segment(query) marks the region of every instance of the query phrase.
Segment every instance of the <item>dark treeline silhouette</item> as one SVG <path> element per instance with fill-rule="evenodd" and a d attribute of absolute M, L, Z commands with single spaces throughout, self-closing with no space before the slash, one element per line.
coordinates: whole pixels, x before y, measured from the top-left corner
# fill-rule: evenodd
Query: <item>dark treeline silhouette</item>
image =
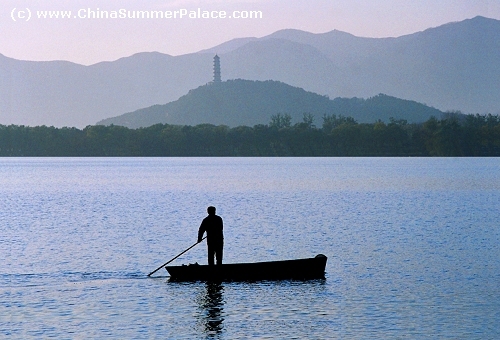
<path fill-rule="evenodd" d="M 158 124 L 145 128 L 134 129 L 118 126 L 88 126 L 82 130 L 75 128 L 59 128 L 43 126 L 32 127 L 12 125 L 8 126 L 0 125 L 0 156 L 500 156 L 500 117 L 496 115 L 466 115 L 450 113 L 439 119 L 433 117 L 421 124 L 409 124 L 404 120 L 391 119 L 387 124 L 381 121 L 370 124 L 361 124 L 349 117 L 330 115 L 324 115 L 322 127 L 315 126 L 313 114 L 304 113 L 303 121 L 292 125 L 290 115 L 280 113 L 272 117 L 269 125 L 241 126 L 232 128 L 222 125 L 218 126 L 207 124 L 188 126 Z"/>

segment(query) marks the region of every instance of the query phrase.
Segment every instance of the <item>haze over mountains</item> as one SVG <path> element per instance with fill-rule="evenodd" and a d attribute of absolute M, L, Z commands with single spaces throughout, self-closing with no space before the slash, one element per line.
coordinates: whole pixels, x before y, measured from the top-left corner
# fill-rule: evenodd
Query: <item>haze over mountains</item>
<path fill-rule="evenodd" d="M 141 53 L 111 62 L 103 62 L 89 66 L 85 66 L 63 61 L 39 62 L 14 60 L 0 54 L 0 124 L 72 126 L 81 127 L 95 124 L 98 120 L 156 104 L 162 104 L 178 98 L 189 90 L 207 82 L 211 76 L 212 55 L 193 54 L 176 57 L 158 53 Z"/>
<path fill-rule="evenodd" d="M 441 110 L 460 110 L 465 113 L 500 113 L 500 20 L 478 17 L 396 38 L 362 38 L 338 31 L 316 34 L 295 30 L 282 30 L 262 38 L 245 38 L 233 40 L 205 51 L 175 57 L 158 53 L 141 53 L 114 61 L 85 66 L 63 61 L 37 62 L 16 60 L 0 55 L 0 124 L 46 125 L 83 127 L 105 119 L 154 105 L 169 103 L 212 80 L 212 59 L 215 52 L 221 57 L 222 79 L 275 80 L 332 98 L 341 97 L 355 97 L 368 98 L 383 93 L 389 96 L 421 102 Z"/>

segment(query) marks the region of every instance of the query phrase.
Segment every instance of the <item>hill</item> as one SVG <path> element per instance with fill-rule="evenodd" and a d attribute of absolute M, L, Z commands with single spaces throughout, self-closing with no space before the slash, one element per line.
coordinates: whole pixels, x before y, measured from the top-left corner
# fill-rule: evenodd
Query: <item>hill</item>
<path fill-rule="evenodd" d="M 220 54 L 223 79 L 275 80 L 332 98 L 343 97 L 371 98 L 381 93 L 394 97 L 417 101 L 442 110 L 460 110 L 466 113 L 500 113 L 500 38 L 500 20 L 476 17 L 395 38 L 363 38 L 335 30 L 319 34 L 295 30 L 282 30 L 261 38 L 238 38 L 210 49 L 187 55 L 173 56 L 153 52 L 137 54 L 114 61 L 85 66 L 63 61 L 37 62 L 12 59 L 0 54 L 0 124 L 50 125 L 83 127 L 101 120 L 150 106 L 174 101 L 191 89 L 207 83 L 212 79 L 212 59 L 215 52 Z"/>
<path fill-rule="evenodd" d="M 237 79 L 223 82 L 204 85 L 192 90 L 177 100 L 164 105 L 156 105 L 100 121 L 98 125 L 119 125 L 131 128 L 147 127 L 159 123 L 181 125 L 196 125 L 204 123 L 233 127 L 242 125 L 251 126 L 270 123 L 271 116 L 281 113 L 291 115 L 293 123 L 302 122 L 304 112 L 315 115 L 315 123 L 321 125 L 323 116 L 332 114 L 352 117 L 361 123 L 372 123 L 378 120 L 388 121 L 390 117 L 397 119 L 404 119 L 410 122 L 422 122 L 433 116 L 439 117 L 442 112 L 436 109 L 411 101 L 396 98 L 381 94 L 368 99 L 351 98 L 337 98 L 332 100 L 325 96 L 320 95 L 276 81 L 254 81 Z"/>

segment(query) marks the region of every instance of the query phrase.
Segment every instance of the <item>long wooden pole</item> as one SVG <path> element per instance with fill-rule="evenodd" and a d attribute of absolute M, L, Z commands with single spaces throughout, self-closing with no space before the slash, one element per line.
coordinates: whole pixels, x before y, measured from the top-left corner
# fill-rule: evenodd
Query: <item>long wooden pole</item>
<path fill-rule="evenodd" d="M 194 244 L 176 256 L 167 262 L 150 273 L 149 272 L 148 277 L 150 276 L 168 264 L 176 259 L 180 256 L 182 255 L 194 247 L 198 244 L 202 242 L 201 241 Z M 203 241 L 206 237 L 206 236 L 201 240 Z"/>

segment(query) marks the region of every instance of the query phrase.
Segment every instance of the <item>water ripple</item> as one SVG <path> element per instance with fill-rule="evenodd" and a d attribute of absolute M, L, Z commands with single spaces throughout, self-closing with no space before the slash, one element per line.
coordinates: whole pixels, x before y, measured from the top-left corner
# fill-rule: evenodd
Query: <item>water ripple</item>
<path fill-rule="evenodd" d="M 251 159 L 167 159 L 51 159 L 11 158 L 0 161 L 0 247 L 2 255 L 0 270 L 0 337 L 12 339 L 48 338 L 69 339 L 97 338 L 114 339 L 249 339 L 399 339 L 403 338 L 494 339 L 500 336 L 500 230 L 497 225 L 500 197 L 500 159 Z M 199 283 L 172 283 L 163 269 L 148 279 L 147 274 L 193 244 L 207 205 L 216 205 L 225 222 L 225 262 L 245 262 L 313 257 L 320 252 L 328 256 L 326 280 L 213 284 Z M 172 264 L 205 263 L 206 244 L 199 244 Z"/>

